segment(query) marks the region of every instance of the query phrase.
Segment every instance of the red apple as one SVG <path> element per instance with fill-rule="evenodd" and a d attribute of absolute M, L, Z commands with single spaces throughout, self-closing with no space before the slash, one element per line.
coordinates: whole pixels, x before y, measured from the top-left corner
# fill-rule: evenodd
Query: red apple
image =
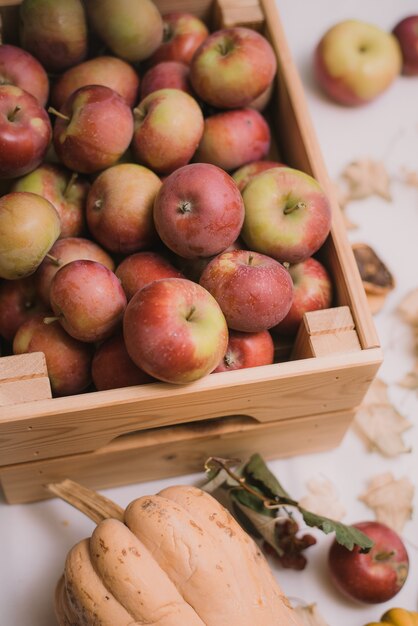
<path fill-rule="evenodd" d="M 285 165 L 279 162 L 264 160 L 260 160 L 249 163 L 241 167 L 232 174 L 232 177 L 236 183 L 241 193 L 245 187 L 251 179 L 258 174 L 269 169 L 276 167 L 282 167 Z"/>
<path fill-rule="evenodd" d="M 225 353 L 228 341 L 228 331 L 225 319 L 219 306 L 212 296 L 201 286 L 188 280 L 180 278 L 168 278 L 152 282 L 136 293 L 127 306 L 123 323 L 125 343 L 129 354 L 136 365 L 155 378 L 166 382 L 178 384 L 188 383 L 203 377 L 213 371 Z"/>
<path fill-rule="evenodd" d="M 57 272 L 51 283 L 50 296 L 52 309 L 65 330 L 73 337 L 81 341 L 92 342 L 99 341 L 108 337 L 116 331 L 121 322 L 126 305 L 126 297 L 119 281 L 113 272 L 100 263 L 88 260 L 77 260 L 66 264 Z"/>
<path fill-rule="evenodd" d="M 332 284 L 331 279 L 326 269 L 320 262 L 313 258 L 309 258 L 301 263 L 290 266 L 289 272 L 293 282 L 294 290 L 294 295 L 291 307 L 285 318 L 272 331 L 278 334 L 289 335 L 295 335 L 303 318 L 304 313 L 331 307 L 332 297 Z"/>
<path fill-rule="evenodd" d="M 404 543 L 397 533 L 382 523 L 371 521 L 353 524 L 353 526 L 361 531 L 374 541 L 374 545 L 368 553 L 361 553 L 357 545 L 351 551 L 334 541 L 330 549 L 328 560 L 331 577 L 338 589 L 353 599 L 367 603 L 379 603 L 388 601 L 398 593 L 407 579 L 409 568 L 409 559 Z"/>
<path fill-rule="evenodd" d="M 85 204 L 89 187 L 89 183 L 83 178 L 71 173 L 62 166 L 50 164 L 43 164 L 33 171 L 16 181 L 12 187 L 12 191 L 23 191 L 35 193 L 49 200 L 56 210 L 60 218 L 62 238 L 78 236 L 83 232 L 85 224 Z"/>
<path fill-rule="evenodd" d="M 264 91 L 256 98 L 249 103 L 248 106 L 255 109 L 260 112 L 264 111 L 268 105 L 271 99 L 273 92 L 274 84 L 272 81 L 265 91 Z"/>
<path fill-rule="evenodd" d="M 156 198 L 154 206 L 154 220 L 158 234 L 167 247 L 179 255 L 186 258 L 208 257 L 224 250 L 236 240 L 241 228 L 244 216 L 244 209 L 241 196 L 232 178 L 218 167 L 208 164 L 196 163 L 178 169 L 165 180 Z"/>
<path fill-rule="evenodd" d="M 35 272 L 45 256 L 60 235 L 60 220 L 57 212 L 50 202 L 38 195 L 26 192 L 13 192 L 0 198 L 0 277 L 13 280 L 25 277 Z"/>
<path fill-rule="evenodd" d="M 51 137 L 51 125 L 47 114 L 34 96 L 18 87 L 13 85 L 0 85 L 0 178 L 15 178 L 33 170 L 40 164 L 46 154 Z"/>
<path fill-rule="evenodd" d="M 44 322 L 45 315 L 38 315 L 23 323 L 19 328 L 14 338 L 13 347 L 14 354 L 21 354 L 35 352 L 43 352 L 45 356 L 48 374 L 54 395 L 70 395 L 80 393 L 91 383 L 91 362 L 93 354 L 92 346 L 76 340 L 68 335 L 57 321 L 48 324 Z"/>
<path fill-rule="evenodd" d="M 209 263 L 201 275 L 200 284 L 208 290 L 215 298 L 219 304 L 225 316 L 229 328 L 246 332 L 257 332 L 271 328 L 280 322 L 286 315 L 290 308 L 293 296 L 293 287 L 289 272 L 278 262 L 271 258 L 256 252 L 244 250 L 236 250 L 220 254 Z"/>
<path fill-rule="evenodd" d="M 204 122 L 201 110 L 196 101 L 189 94 L 177 89 L 163 89 L 150 94 L 134 109 L 135 121 L 135 130 L 132 143 L 132 149 L 135 159 L 140 163 L 148 167 L 157 173 L 168 174 L 188 163 L 196 150 L 202 136 Z"/>
<path fill-rule="evenodd" d="M 396 24 L 392 32 L 397 39 L 400 46 L 403 60 L 402 69 L 403 74 L 411 76 L 418 74 L 418 15 L 409 15 Z"/>
<path fill-rule="evenodd" d="M 59 113 L 54 126 L 54 146 L 59 159 L 71 170 L 83 173 L 93 173 L 114 165 L 127 149 L 132 138 L 133 132 L 133 118 L 131 110 L 121 96 L 111 89 L 104 86 L 93 85 L 80 88 L 70 96 Z"/>
<path fill-rule="evenodd" d="M 31 94 L 38 100 L 40 105 L 44 107 L 47 101 L 49 93 L 49 84 L 48 77 L 44 69 L 37 59 L 21 48 L 11 45 L 4 44 L 0 46 L 0 85 L 14 85 Z"/>
<path fill-rule="evenodd" d="M 157 175 L 145 167 L 135 164 L 124 163 L 109 168 L 100 174 L 94 182 L 88 195 L 86 216 L 89 229 L 94 238 L 109 251 L 117 253 L 128 254 L 151 247 L 157 237 L 153 219 L 153 204 L 158 191 L 161 186 L 161 182 Z"/>
<path fill-rule="evenodd" d="M 219 113 L 206 118 L 203 135 L 193 160 L 199 162 L 211 163 L 228 171 L 236 169 L 247 163 L 261 159 L 267 155 L 270 145 L 270 130 L 268 124 L 259 112 L 251 108 L 247 108 Z"/>
<path fill-rule="evenodd" d="M 158 253 L 149 251 L 150 252 L 140 252 L 131 255 L 125 258 L 116 269 L 115 274 L 120 280 L 128 301 L 141 289 L 150 282 L 164 278 L 182 278 L 183 276 L 170 262 Z"/>
<path fill-rule="evenodd" d="M 145 384 L 155 380 L 138 367 L 137 367 L 130 357 L 126 349 L 122 333 L 118 334 L 105 340 L 96 350 L 92 363 L 92 376 L 94 385 L 98 391 L 113 389 Z"/>
<path fill-rule="evenodd" d="M 147 58 L 147 62 L 153 65 L 165 61 L 176 61 L 189 65 L 195 52 L 200 45 L 207 37 L 209 33 L 207 28 L 201 20 L 192 14 L 183 12 L 176 12 L 167 14 L 163 16 L 163 41 L 151 57 Z"/>
<path fill-rule="evenodd" d="M 245 218 L 241 236 L 249 248 L 272 257 L 282 262 L 299 263 L 311 256 L 322 246 L 330 230 L 331 222 L 331 208 L 328 198 L 317 181 L 310 176 L 298 170 L 286 167 L 278 167 L 259 174 L 248 183 L 243 192 L 245 208 Z"/>
<path fill-rule="evenodd" d="M 34 277 L 30 276 L 19 280 L 4 281 L 0 283 L 0 335 L 8 341 L 12 341 L 19 327 L 27 320 L 41 312 L 46 312 L 46 307 L 37 294 Z"/>
<path fill-rule="evenodd" d="M 141 84 L 141 99 L 143 99 L 152 92 L 167 88 L 172 88 L 184 91 L 192 95 L 192 91 L 189 79 L 189 67 L 183 63 L 172 61 L 165 61 L 158 64 L 148 70 L 144 75 Z"/>
<path fill-rule="evenodd" d="M 269 331 L 266 330 L 254 333 L 247 333 L 236 331 L 230 331 L 227 351 L 219 364 L 214 371 L 214 373 L 234 370 L 272 364 L 274 357 L 274 346 L 272 338 Z"/>
<path fill-rule="evenodd" d="M 44 258 L 36 273 L 36 279 L 37 291 L 45 304 L 50 308 L 50 290 L 52 281 L 55 275 L 61 267 L 72 261 L 79 260 L 89 260 L 99 262 L 113 272 L 115 265 L 113 259 L 98 245 L 89 239 L 68 237 L 64 239 L 59 239 L 52 247 L 49 251 L 48 256 Z"/>
<path fill-rule="evenodd" d="M 200 98 L 209 104 L 220 109 L 245 107 L 266 90 L 272 81 L 276 71 L 276 57 L 270 44 L 262 35 L 251 29 L 239 27 L 216 31 L 206 39 L 196 52 L 192 60 L 190 77 L 193 88 Z"/>
<path fill-rule="evenodd" d="M 20 20 L 20 39 L 22 47 L 32 53 L 42 64 L 47 71 L 56 73 L 64 70 L 80 62 L 86 57 L 88 50 L 86 18 L 82 0 L 23 0 L 20 6 L 19 16 Z"/>
<path fill-rule="evenodd" d="M 125 101 L 129 107 L 133 107 L 137 99 L 139 84 L 139 77 L 130 64 L 118 58 L 110 56 L 101 56 L 90 59 L 70 68 L 59 77 L 52 88 L 51 97 L 52 105 L 60 110 L 67 100 L 74 92 L 80 88 L 94 84 L 109 87 L 118 93 Z"/>
<path fill-rule="evenodd" d="M 190 258 L 186 258 L 176 255 L 174 262 L 176 266 L 181 270 L 185 277 L 195 282 L 199 282 L 202 272 L 210 262 L 216 255 L 213 255 L 208 257 Z M 225 249 L 224 252 L 241 249 L 245 249 L 243 242 L 239 239 L 238 239 Z"/>
<path fill-rule="evenodd" d="M 338 103 L 349 106 L 362 105 L 374 99 L 387 89 L 401 71 L 402 59 L 400 47 L 395 36 L 374 25 L 357 20 L 346 20 L 336 24 L 323 35 L 316 48 L 314 58 L 314 69 L 318 83 L 329 97 Z"/>

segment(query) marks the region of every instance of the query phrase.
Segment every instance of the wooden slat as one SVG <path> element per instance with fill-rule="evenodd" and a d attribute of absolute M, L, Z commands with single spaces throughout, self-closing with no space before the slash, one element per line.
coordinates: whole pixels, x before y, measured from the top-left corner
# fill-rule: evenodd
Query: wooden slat
<path fill-rule="evenodd" d="M 0 407 L 9 407 L 13 405 L 35 401 L 48 399 L 52 398 L 50 383 L 47 372 L 45 357 L 42 352 L 4 357 L 0 358 Z"/>
<path fill-rule="evenodd" d="M 186 426 L 177 426 L 142 432 L 121 438 L 96 452 L 15 465 L 0 469 L 0 478 L 6 499 L 10 503 L 30 502 L 51 497 L 45 485 L 51 482 L 57 482 L 69 477 L 91 488 L 97 489 L 203 471 L 204 462 L 211 455 L 247 459 L 256 450 L 269 459 L 325 450 L 339 445 L 355 413 L 351 410 L 266 424 L 258 424 L 247 418 L 227 418 L 218 422 L 208 422 Z"/>
<path fill-rule="evenodd" d="M 0 409 L 0 465 L 94 450 L 106 444 L 119 435 L 143 429 L 214 418 L 226 415 L 247 415 L 264 422 L 322 413 L 331 410 L 344 410 L 359 405 L 382 360 L 381 350 L 367 351 L 299 361 L 294 361 L 249 369 L 213 374 L 189 385 L 175 386 L 159 383 L 56 399 L 52 401 L 41 401 L 9 407 L 7 412 Z"/>
<path fill-rule="evenodd" d="M 362 348 L 367 349 L 379 346 L 379 341 L 369 309 L 354 257 L 346 235 L 345 229 L 336 198 L 335 191 L 329 179 L 309 114 L 301 81 L 293 61 L 277 11 L 275 0 L 259 0 L 266 18 L 266 34 L 270 40 L 277 54 L 279 62 L 278 117 L 283 154 L 286 162 L 311 174 L 318 180 L 331 200 L 333 211 L 333 222 L 327 258 L 338 291 L 339 303 L 348 305 L 352 312 Z M 281 124 L 280 120 L 287 120 Z"/>
<path fill-rule="evenodd" d="M 215 0 L 215 20 L 218 28 L 229 28 L 238 26 L 242 26 L 255 29 L 259 31 L 262 30 L 264 23 L 264 15 L 262 11 L 258 0 Z"/>

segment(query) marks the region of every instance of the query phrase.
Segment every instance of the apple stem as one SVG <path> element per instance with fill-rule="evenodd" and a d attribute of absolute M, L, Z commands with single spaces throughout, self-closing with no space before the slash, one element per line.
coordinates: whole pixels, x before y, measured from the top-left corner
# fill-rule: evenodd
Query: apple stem
<path fill-rule="evenodd" d="M 146 116 L 146 112 L 138 107 L 137 107 L 133 109 L 133 112 L 135 121 L 142 122 Z"/>
<path fill-rule="evenodd" d="M 60 316 L 52 316 L 48 317 L 45 317 L 43 320 L 44 324 L 51 324 L 59 320 L 60 318 Z"/>
<path fill-rule="evenodd" d="M 78 174 L 77 172 L 73 172 L 65 188 L 63 193 L 64 197 L 67 197 L 78 176 Z"/>
<path fill-rule="evenodd" d="M 195 312 L 196 309 L 195 306 L 192 306 L 187 316 L 186 317 L 186 321 L 190 321 L 192 317 Z"/>
<path fill-rule="evenodd" d="M 284 209 L 284 213 L 285 215 L 289 214 L 298 209 L 302 209 L 306 208 L 306 203 L 302 201 L 300 201 L 295 204 L 290 206 L 286 206 Z"/>
<path fill-rule="evenodd" d="M 165 43 L 169 42 L 172 38 L 174 33 L 172 27 L 169 23 L 165 22 L 163 25 L 163 43 Z"/>
<path fill-rule="evenodd" d="M 379 561 L 385 561 L 390 559 L 395 553 L 395 551 L 391 550 L 393 551 L 384 551 L 376 553 L 373 557 L 374 560 Z"/>
<path fill-rule="evenodd" d="M 192 206 L 191 202 L 187 201 L 184 201 L 180 203 L 179 208 L 179 212 L 184 214 L 186 213 L 190 213 L 192 210 Z"/>
<path fill-rule="evenodd" d="M 21 110 L 21 107 L 17 105 L 16 105 L 14 110 L 9 114 L 8 113 L 7 119 L 11 122 L 13 122 L 15 118 L 17 113 Z"/>
<path fill-rule="evenodd" d="M 94 202 L 93 207 L 94 209 L 99 210 L 102 208 L 103 204 L 103 200 L 99 198 Z"/>
<path fill-rule="evenodd" d="M 53 264 L 59 267 L 60 265 L 61 267 L 61 261 L 56 257 L 48 253 L 45 256 L 45 258 L 48 258 L 51 262 Z"/>
<path fill-rule="evenodd" d="M 254 258 L 252 254 L 250 254 L 248 258 L 248 265 L 252 265 L 253 260 Z"/>
<path fill-rule="evenodd" d="M 233 361 L 233 359 L 231 354 L 228 350 L 224 357 L 224 362 L 227 367 L 229 367 L 232 365 Z"/>
<path fill-rule="evenodd" d="M 291 264 L 288 262 L 284 261 L 282 264 L 284 268 L 288 270 L 289 269 Z"/>
<path fill-rule="evenodd" d="M 71 118 L 68 116 L 60 112 L 56 109 L 53 107 L 49 107 L 48 110 L 48 112 L 64 120 L 69 122 Z"/>

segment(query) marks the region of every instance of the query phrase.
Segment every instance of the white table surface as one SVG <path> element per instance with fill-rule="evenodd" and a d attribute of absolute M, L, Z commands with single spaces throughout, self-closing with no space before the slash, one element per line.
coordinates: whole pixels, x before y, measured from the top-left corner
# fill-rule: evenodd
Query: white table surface
<path fill-rule="evenodd" d="M 383 96 L 368 106 L 352 109 L 341 107 L 326 100 L 315 85 L 311 71 L 312 51 L 326 29 L 341 19 L 354 18 L 369 21 L 389 30 L 403 17 L 418 12 L 417 0 L 351 0 L 347 3 L 328 0 L 277 0 L 292 51 L 304 84 L 309 107 L 330 174 L 335 178 L 350 160 L 365 157 L 383 159 L 392 175 L 398 175 L 402 165 L 418 171 L 418 78 L 399 78 Z M 72 545 L 92 532 L 93 523 L 64 503 L 56 500 L 28 505 L 7 505 L 0 500 L 0 626 L 55 626 L 52 601 L 55 583 L 62 571 L 65 555 Z M 360 226 L 349 234 L 351 241 L 363 241 L 371 244 L 389 266 L 396 278 L 398 285 L 375 320 L 386 357 L 379 376 L 389 383 L 396 383 L 411 367 L 413 362 L 410 330 L 396 317 L 395 310 L 398 302 L 409 290 L 418 286 L 418 189 L 396 182 L 392 185 L 393 203 L 375 197 L 349 205 L 349 217 Z M 330 477 L 336 486 L 341 500 L 348 512 L 343 521 L 354 522 L 373 518 L 373 512 L 358 500 L 370 477 L 389 470 L 397 477 L 408 476 L 417 484 L 418 478 L 417 395 L 393 384 L 390 391 L 395 406 L 415 424 L 405 435 L 406 442 L 413 447 L 413 452 L 390 460 L 368 450 L 351 429 L 338 449 L 324 453 L 271 462 L 270 467 L 294 497 L 299 498 L 306 494 L 306 481 L 312 477 Z M 316 532 L 318 543 L 307 551 L 309 563 L 303 573 L 273 567 L 277 578 L 287 594 L 317 604 L 330 626 L 362 626 L 368 621 L 377 620 L 383 611 L 394 605 L 418 611 L 418 492 L 414 501 L 415 516 L 405 527 L 403 535 L 411 560 L 410 574 L 405 586 L 393 601 L 379 605 L 364 605 L 350 602 L 337 593 L 329 580 L 326 559 L 331 538 Z M 136 497 L 175 483 L 198 483 L 203 475 L 195 475 L 108 490 L 103 493 L 123 506 Z"/>

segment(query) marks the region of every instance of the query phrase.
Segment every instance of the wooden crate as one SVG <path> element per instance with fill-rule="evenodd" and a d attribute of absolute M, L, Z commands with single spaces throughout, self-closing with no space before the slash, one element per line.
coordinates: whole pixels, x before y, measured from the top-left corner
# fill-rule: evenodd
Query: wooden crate
<path fill-rule="evenodd" d="M 334 280 L 335 300 L 333 309 L 306 315 L 288 361 L 251 369 L 214 374 L 189 385 L 176 386 L 160 383 L 51 399 L 42 364 L 42 354 L 0 359 L 0 480 L 8 502 L 25 502 L 49 497 L 44 485 L 68 477 L 99 488 L 199 471 L 206 457 L 213 454 L 245 457 L 257 450 L 269 458 L 323 450 L 338 445 L 380 365 L 382 354 L 357 268 L 307 110 L 301 83 L 289 52 L 274 0 L 155 0 L 161 11 L 187 10 L 206 20 L 212 29 L 237 24 L 256 28 L 269 39 L 277 55 L 278 69 L 269 115 L 275 141 L 272 152 L 290 165 L 303 170 L 317 179 L 329 195 L 333 208 L 333 223 L 330 235 L 320 253 Z M 16 23 L 16 1 L 0 1 L 3 23 L 12 34 Z"/>

